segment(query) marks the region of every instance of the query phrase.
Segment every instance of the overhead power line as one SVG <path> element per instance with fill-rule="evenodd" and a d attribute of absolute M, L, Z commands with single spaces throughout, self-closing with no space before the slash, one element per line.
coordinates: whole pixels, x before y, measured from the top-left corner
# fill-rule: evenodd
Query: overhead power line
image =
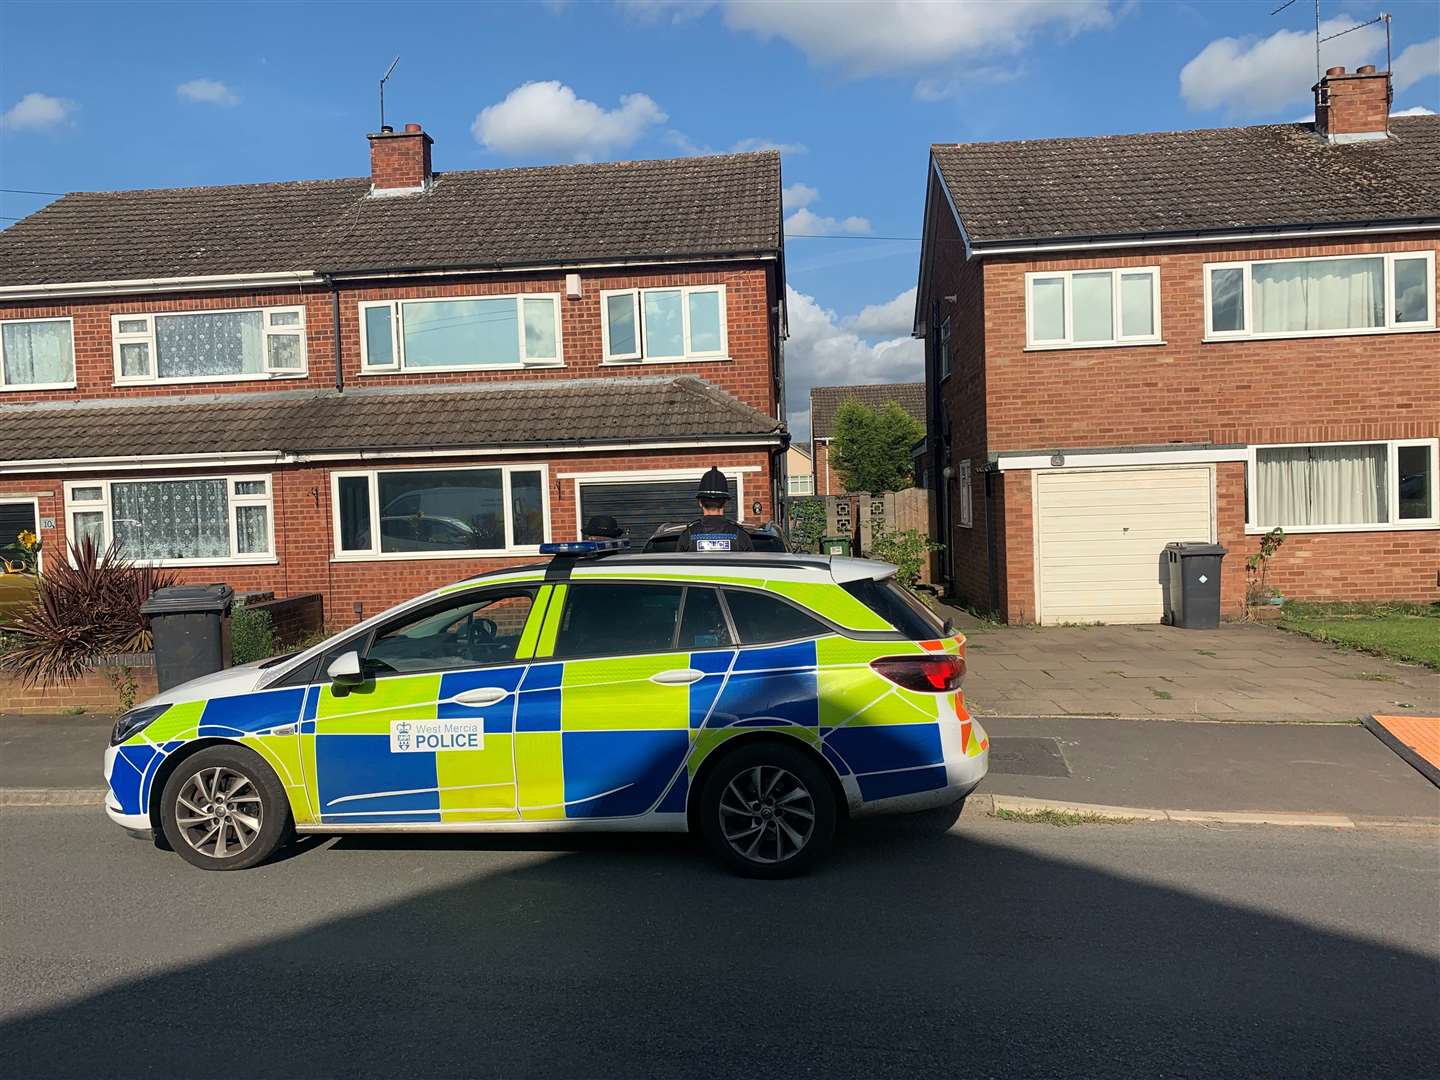
<path fill-rule="evenodd" d="M 11 194 L 25 194 L 43 196 L 62 196 L 66 193 L 23 189 L 16 189 L 0 188 L 0 192 Z"/>
<path fill-rule="evenodd" d="M 810 234 L 788 232 L 784 234 L 787 239 L 794 238 L 821 239 L 860 240 L 921 242 L 921 237 L 895 236 L 879 236 L 867 234 Z"/>

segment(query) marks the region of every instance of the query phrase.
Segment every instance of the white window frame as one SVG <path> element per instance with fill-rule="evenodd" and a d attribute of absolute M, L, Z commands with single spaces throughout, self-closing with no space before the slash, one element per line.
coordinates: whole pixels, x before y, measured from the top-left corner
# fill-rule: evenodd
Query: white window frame
<path fill-rule="evenodd" d="M 274 482 L 272 474 L 189 475 L 142 476 L 66 481 L 64 486 L 67 547 L 80 536 L 74 520 L 77 513 L 102 512 L 101 550 L 113 541 L 111 487 L 116 484 L 137 483 L 156 483 L 199 480 L 223 480 L 227 486 L 227 508 L 230 555 L 225 557 L 143 560 L 146 564 L 164 567 L 182 567 L 224 565 L 264 565 L 277 563 Z M 236 507 L 241 506 L 264 506 L 267 510 L 267 550 L 262 553 L 238 553 L 236 549 L 238 532 Z M 236 495 L 236 484 L 261 481 L 265 484 L 264 494 Z M 75 489 L 101 488 L 101 500 L 77 501 L 74 496 Z"/>
<path fill-rule="evenodd" d="M 0 332 L 0 392 L 20 392 L 62 389 L 72 389 L 76 387 L 76 354 L 74 320 L 69 316 L 50 317 L 0 319 L 0 328 L 6 325 L 20 323 L 65 322 L 70 323 L 71 343 L 71 378 L 67 381 L 48 383 L 27 383 L 11 384 L 7 383 L 5 374 L 3 332 Z"/>
<path fill-rule="evenodd" d="M 675 285 L 600 291 L 602 334 L 602 365 L 619 364 L 657 364 L 725 361 L 730 359 L 728 344 L 728 302 L 725 283 L 683 286 Z M 657 292 L 681 292 L 682 340 L 685 351 L 680 356 L 649 357 L 645 352 L 644 295 Z M 720 348 L 714 351 L 699 352 L 691 348 L 690 296 L 697 293 L 717 293 L 719 300 Z M 634 353 L 612 354 L 610 350 L 609 315 L 609 298 L 613 296 L 631 294 L 637 349 Z"/>
<path fill-rule="evenodd" d="M 951 343 L 952 325 L 950 317 L 946 317 L 941 324 L 939 332 L 940 360 L 939 367 L 941 380 L 948 378 L 952 371 L 951 352 Z"/>
<path fill-rule="evenodd" d="M 583 522 L 579 520 L 581 505 L 581 486 L 588 484 L 618 484 L 639 482 L 686 481 L 698 482 L 707 470 L 703 468 L 676 468 L 678 469 L 623 470 L 562 473 L 557 476 L 558 481 L 573 480 L 573 498 L 577 513 L 575 540 L 583 539 Z M 742 466 L 719 466 L 721 473 L 729 480 L 734 480 L 736 487 L 736 506 L 729 512 L 737 523 L 745 524 L 747 511 L 745 475 L 760 472 L 760 466 L 746 465 Z"/>
<path fill-rule="evenodd" d="M 957 526 L 965 528 L 973 528 L 973 501 L 972 478 L 972 464 L 970 460 L 962 460 L 956 467 L 956 481 L 959 492 Z"/>
<path fill-rule="evenodd" d="M 190 310 L 111 314 L 113 379 L 116 386 L 169 384 L 222 383 L 302 378 L 308 374 L 308 346 L 305 309 L 303 305 L 289 304 L 265 307 L 217 308 Z M 158 373 L 158 354 L 154 320 L 162 317 L 244 313 L 258 310 L 262 315 L 262 334 L 261 345 L 264 368 L 261 372 L 232 375 L 193 375 L 160 377 Z M 270 363 L 269 340 L 272 336 L 296 336 L 300 338 L 300 366 L 293 368 L 272 367 Z M 122 374 L 121 347 L 127 344 L 146 344 L 150 370 L 143 376 Z M 273 315 L 294 313 L 299 315 L 298 325 L 272 326 Z M 121 322 L 145 321 L 146 331 L 121 333 Z"/>
<path fill-rule="evenodd" d="M 1378 532 L 1440 529 L 1440 439 L 1381 439 L 1251 445 L 1247 449 L 1247 508 L 1245 534 L 1262 535 L 1276 528 L 1276 524 L 1260 524 L 1258 512 L 1258 451 L 1307 447 L 1384 445 L 1387 449 L 1387 503 L 1388 521 L 1375 523 L 1294 526 L 1278 524 L 1287 533 Z M 1430 498 L 1432 514 L 1426 519 L 1398 519 L 1399 494 L 1398 449 L 1408 446 L 1421 446 L 1429 448 L 1431 485 Z"/>
<path fill-rule="evenodd" d="M 541 477 L 542 507 L 542 544 L 551 538 L 551 508 L 548 465 L 520 463 L 501 465 L 448 465 L 331 471 L 332 562 L 468 559 L 485 559 L 538 554 L 540 545 L 518 545 L 514 542 L 511 506 L 511 473 L 516 472 L 539 472 Z M 426 552 L 383 552 L 381 546 L 378 477 L 382 474 L 467 471 L 492 471 L 501 470 L 506 547 L 499 549 L 472 549 Z M 371 546 L 367 549 L 346 549 L 342 547 L 340 501 L 340 483 L 342 479 L 359 477 L 367 479 L 371 528 Z"/>
<path fill-rule="evenodd" d="M 1163 345 L 1161 314 L 1160 270 L 1157 264 L 1140 266 L 1099 267 L 1057 271 L 1038 271 L 1025 273 L 1025 313 L 1026 351 L 1034 351 Z M 1112 274 L 1112 328 L 1117 336 L 1104 341 L 1075 341 L 1073 327 L 1073 276 L 1100 273 Z M 1144 335 L 1123 335 L 1121 275 L 1148 274 L 1152 280 L 1152 332 Z M 1035 305 L 1033 295 L 1035 280 L 1061 278 L 1064 282 L 1064 338 L 1037 340 L 1034 331 Z"/>
<path fill-rule="evenodd" d="M 1436 304 L 1435 251 L 1413 251 L 1365 252 L 1331 256 L 1317 256 L 1208 263 L 1203 264 L 1204 340 L 1208 342 L 1239 340 L 1273 340 L 1424 332 L 1436 330 Z M 1332 330 L 1253 332 L 1253 267 L 1279 263 L 1383 258 L 1384 272 L 1385 321 L 1383 326 Z M 1428 319 L 1424 322 L 1395 323 L 1394 264 L 1397 259 L 1402 261 L 1420 259 L 1426 262 Z M 1213 327 L 1213 315 L 1211 278 L 1215 270 L 1242 270 L 1243 328 L 1236 331 L 1216 331 Z"/>
<path fill-rule="evenodd" d="M 524 370 L 564 366 L 563 316 L 562 294 L 549 292 L 522 292 L 497 294 L 472 294 L 381 300 L 360 301 L 357 306 L 360 340 L 360 371 L 361 375 L 386 374 L 405 371 L 415 374 L 476 371 Z M 404 354 L 403 310 L 406 305 L 463 301 L 487 301 L 512 299 L 516 302 L 519 363 L 471 363 L 447 365 L 428 365 L 406 368 Z M 530 359 L 526 355 L 524 300 L 550 299 L 555 313 L 556 356 Z M 366 311 L 376 308 L 388 308 L 390 313 L 391 363 L 384 365 L 369 364 Z"/>

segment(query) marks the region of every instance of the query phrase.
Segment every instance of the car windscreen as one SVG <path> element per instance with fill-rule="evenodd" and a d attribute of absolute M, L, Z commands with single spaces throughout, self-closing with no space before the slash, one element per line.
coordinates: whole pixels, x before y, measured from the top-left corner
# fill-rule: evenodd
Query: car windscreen
<path fill-rule="evenodd" d="M 844 583 L 842 587 L 853 596 L 911 640 L 932 640 L 945 636 L 945 622 L 890 576 L 882 580 L 864 579 Z"/>

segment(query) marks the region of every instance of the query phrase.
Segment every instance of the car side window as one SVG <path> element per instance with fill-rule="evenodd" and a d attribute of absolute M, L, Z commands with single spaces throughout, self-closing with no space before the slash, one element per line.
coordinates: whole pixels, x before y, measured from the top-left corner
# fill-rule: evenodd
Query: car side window
<path fill-rule="evenodd" d="M 535 588 L 471 593 L 431 605 L 376 630 L 363 657 L 366 674 L 383 675 L 402 673 L 443 671 L 513 661 L 535 598 Z"/>
<path fill-rule="evenodd" d="M 778 598 L 755 592 L 726 589 L 725 598 L 741 644 L 746 645 L 792 640 L 820 636 L 830 632 L 827 627 L 794 606 Z"/>
<path fill-rule="evenodd" d="M 726 647 L 732 644 L 729 628 L 716 589 L 704 587 L 687 587 L 676 645 L 677 649 L 701 649 Z"/>
<path fill-rule="evenodd" d="M 683 586 L 619 583 L 572 583 L 552 654 L 558 658 L 665 652 L 673 649 L 684 590 Z"/>

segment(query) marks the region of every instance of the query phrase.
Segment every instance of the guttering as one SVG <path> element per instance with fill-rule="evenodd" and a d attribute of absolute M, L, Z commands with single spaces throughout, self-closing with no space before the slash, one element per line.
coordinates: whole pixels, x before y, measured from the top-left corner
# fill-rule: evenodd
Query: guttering
<path fill-rule="evenodd" d="M 1396 233 L 1440 231 L 1440 221 L 1425 220 L 1408 223 L 1388 224 L 1362 224 L 1331 226 L 1283 228 L 1241 232 L 1200 232 L 1185 234 L 1139 234 L 1116 238 L 1079 238 L 1011 244 L 1004 243 L 967 245 L 967 258 L 982 258 L 994 255 L 1041 255 L 1053 252 L 1088 251 L 1124 248 L 1197 245 L 1215 245 L 1274 240 L 1303 240 L 1312 238 L 1392 234 Z"/>
<path fill-rule="evenodd" d="M 751 446 L 784 446 L 787 436 L 783 431 L 768 434 L 702 437 L 691 440 L 663 440 L 593 443 L 584 442 L 486 447 L 363 449 L 315 451 L 259 451 L 226 453 L 15 460 L 0 462 L 0 474 L 69 473 L 92 471 L 152 471 L 158 468 L 208 468 L 404 459 L 523 456 L 528 455 L 742 447 Z"/>
<path fill-rule="evenodd" d="M 1004 453 L 993 455 L 990 467 L 1001 472 L 1023 470 L 1054 471 L 1123 466 L 1140 466 L 1226 462 L 1242 462 L 1247 460 L 1248 450 L 1243 444 L 1178 447 L 1172 449 L 1161 447 L 1139 447 L 1131 449 Z"/>
<path fill-rule="evenodd" d="M 0 287 L 0 301 L 42 299 L 51 297 L 92 296 L 268 288 L 322 284 L 324 279 L 313 270 L 296 270 L 262 273 L 122 279 L 109 281 L 71 282 Z"/>
<path fill-rule="evenodd" d="M 466 265 L 436 268 L 383 268 L 330 271 L 328 276 L 337 281 L 356 281 L 505 274 L 546 273 L 568 271 L 714 263 L 777 261 L 778 255 L 774 250 L 741 253 L 664 256 L 646 256 L 606 260 L 517 264 Z"/>

